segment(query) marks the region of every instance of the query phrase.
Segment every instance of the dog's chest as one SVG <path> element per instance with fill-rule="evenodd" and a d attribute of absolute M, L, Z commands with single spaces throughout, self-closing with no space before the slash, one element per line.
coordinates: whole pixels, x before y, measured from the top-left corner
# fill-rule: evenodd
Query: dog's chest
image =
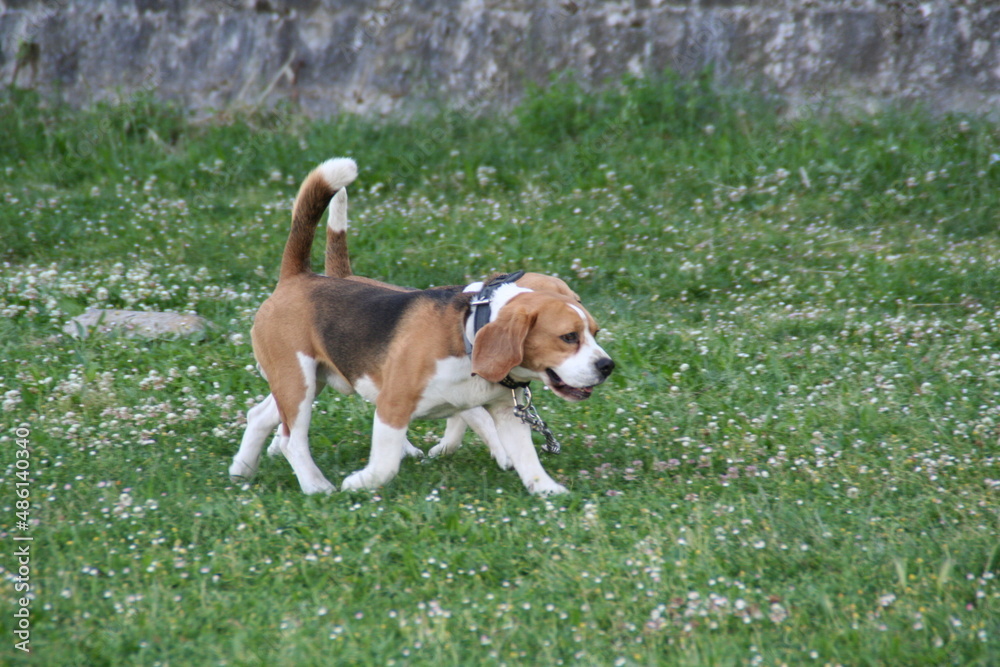
<path fill-rule="evenodd" d="M 436 361 L 435 373 L 429 378 L 411 418 L 445 418 L 470 408 L 482 406 L 497 400 L 510 391 L 501 386 L 472 375 L 470 357 L 450 357 Z M 355 382 L 355 389 L 362 397 L 371 402 L 376 402 L 381 389 L 367 375 Z"/>

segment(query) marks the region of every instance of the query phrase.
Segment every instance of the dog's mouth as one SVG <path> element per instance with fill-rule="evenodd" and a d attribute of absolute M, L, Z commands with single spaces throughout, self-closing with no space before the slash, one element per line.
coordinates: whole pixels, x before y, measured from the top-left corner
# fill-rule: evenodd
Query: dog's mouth
<path fill-rule="evenodd" d="M 546 370 L 548 381 L 546 384 L 557 394 L 566 400 L 573 401 L 581 401 L 590 397 L 594 389 L 594 385 L 581 388 L 573 387 L 567 384 L 550 368 Z"/>

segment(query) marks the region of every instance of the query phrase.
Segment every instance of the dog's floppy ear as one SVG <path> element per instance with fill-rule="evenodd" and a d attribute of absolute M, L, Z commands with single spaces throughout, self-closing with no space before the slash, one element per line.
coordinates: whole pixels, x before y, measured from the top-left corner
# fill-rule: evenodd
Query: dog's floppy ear
<path fill-rule="evenodd" d="M 512 313 L 506 317 L 502 314 L 497 320 L 484 326 L 477 334 L 473 343 L 472 360 L 472 373 L 492 382 L 498 382 L 508 375 L 511 369 L 520 364 L 523 358 L 523 346 L 532 323 L 533 317 L 522 310 Z"/>

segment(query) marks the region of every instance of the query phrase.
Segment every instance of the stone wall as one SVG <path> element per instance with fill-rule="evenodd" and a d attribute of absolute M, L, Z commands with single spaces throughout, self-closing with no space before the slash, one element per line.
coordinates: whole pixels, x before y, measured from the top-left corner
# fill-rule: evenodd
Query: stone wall
<path fill-rule="evenodd" d="M 922 100 L 934 109 L 992 112 L 1000 108 L 1000 5 L 993 2 L 826 1 L 810 0 L 663 2 L 656 0 L 613 2 L 514 0 L 384 0 L 380 2 L 311 0 L 0 0 L 0 77 L 4 83 L 42 90 L 78 105 L 148 90 L 202 111 L 266 105 L 287 99 L 312 116 L 328 116 L 339 112 L 408 113 L 443 104 L 477 110 L 514 104 L 530 82 L 542 84 L 569 71 L 591 86 L 615 82 L 628 73 L 641 75 L 673 68 L 689 75 L 712 63 L 722 84 L 751 85 L 786 96 L 795 108 L 844 100 L 874 106 L 890 99 Z"/>

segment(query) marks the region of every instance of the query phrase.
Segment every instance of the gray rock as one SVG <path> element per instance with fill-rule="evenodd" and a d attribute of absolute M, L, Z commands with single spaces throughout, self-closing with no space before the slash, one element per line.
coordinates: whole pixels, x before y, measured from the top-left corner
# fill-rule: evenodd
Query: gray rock
<path fill-rule="evenodd" d="M 152 312 L 106 309 L 89 309 L 84 313 L 71 319 L 63 328 L 63 332 L 73 337 L 85 338 L 94 334 L 116 333 L 127 337 L 150 338 L 176 338 L 204 332 L 209 326 L 208 321 L 196 315 L 187 315 L 165 312 Z"/>

